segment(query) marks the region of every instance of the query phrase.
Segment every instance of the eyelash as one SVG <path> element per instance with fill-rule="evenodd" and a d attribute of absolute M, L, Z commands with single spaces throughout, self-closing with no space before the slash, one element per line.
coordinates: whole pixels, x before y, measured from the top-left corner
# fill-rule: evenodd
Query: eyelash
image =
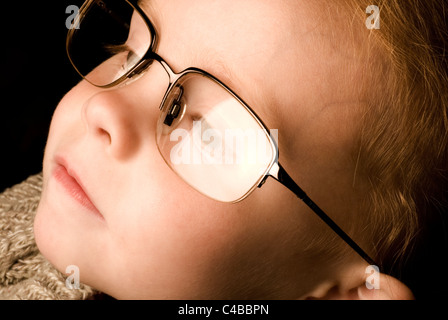
<path fill-rule="evenodd" d="M 131 58 L 135 55 L 134 51 L 126 44 L 122 44 L 118 45 L 109 45 L 105 46 L 106 51 L 112 55 L 110 56 L 114 56 L 119 54 L 122 53 L 128 52 L 126 56 L 126 61 L 121 64 L 120 67 L 124 69 L 126 69 L 125 64 L 129 62 Z"/>
<path fill-rule="evenodd" d="M 118 45 L 105 45 L 104 47 L 109 54 L 113 55 L 117 54 L 127 51 L 131 52 L 132 51 L 130 47 L 126 44 L 120 44 Z"/>

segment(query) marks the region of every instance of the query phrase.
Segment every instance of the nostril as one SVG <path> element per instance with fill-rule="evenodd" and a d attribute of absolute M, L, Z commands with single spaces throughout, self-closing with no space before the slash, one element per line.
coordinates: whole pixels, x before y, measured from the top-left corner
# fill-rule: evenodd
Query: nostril
<path fill-rule="evenodd" d="M 107 143 L 110 145 L 112 143 L 112 139 L 110 134 L 109 132 L 102 128 L 97 128 L 96 131 L 98 135 L 99 136 Z"/>

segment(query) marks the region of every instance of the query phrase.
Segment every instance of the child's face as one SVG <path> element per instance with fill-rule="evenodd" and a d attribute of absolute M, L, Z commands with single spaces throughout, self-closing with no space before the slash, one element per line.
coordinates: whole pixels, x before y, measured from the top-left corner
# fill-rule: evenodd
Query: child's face
<path fill-rule="evenodd" d="M 317 239 L 328 232 L 328 228 L 288 190 L 272 179 L 239 204 L 224 204 L 205 197 L 187 185 L 164 162 L 156 146 L 155 129 L 165 84 L 159 74 L 149 70 L 143 77 L 125 86 L 102 90 L 82 81 L 65 96 L 54 114 L 44 160 L 44 189 L 35 224 L 36 241 L 42 253 L 63 273 L 68 265 L 79 266 L 81 281 L 118 298 L 297 298 L 313 290 L 316 284 L 332 277 L 325 265 L 319 264 L 316 254 L 321 247 Z M 142 5 L 160 33 L 159 53 L 177 72 L 191 66 L 206 70 L 228 85 L 250 105 L 269 128 L 279 130 L 280 162 L 303 189 L 343 227 L 345 218 L 357 210 L 358 192 L 352 187 L 355 167 L 351 159 L 359 116 L 355 103 L 359 98 L 353 89 L 357 79 L 353 60 L 352 53 L 355 49 L 345 37 L 342 25 L 329 8 L 311 5 L 305 1 L 264 1 L 150 0 L 153 11 Z M 61 165 L 77 176 L 96 209 L 65 180 Z"/>

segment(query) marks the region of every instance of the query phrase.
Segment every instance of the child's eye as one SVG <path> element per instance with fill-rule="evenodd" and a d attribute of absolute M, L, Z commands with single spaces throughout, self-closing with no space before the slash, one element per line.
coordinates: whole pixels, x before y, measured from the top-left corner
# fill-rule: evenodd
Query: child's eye
<path fill-rule="evenodd" d="M 126 56 L 126 58 L 123 64 L 122 65 L 122 69 L 125 71 L 123 72 L 127 72 L 138 63 L 139 58 L 140 59 L 137 54 L 132 51 L 129 51 Z"/>
<path fill-rule="evenodd" d="M 107 52 L 112 56 L 111 60 L 114 62 L 113 65 L 116 70 L 122 74 L 126 73 L 133 67 L 137 64 L 140 58 L 128 45 L 124 44 L 125 45 L 115 45 L 107 46 Z"/>

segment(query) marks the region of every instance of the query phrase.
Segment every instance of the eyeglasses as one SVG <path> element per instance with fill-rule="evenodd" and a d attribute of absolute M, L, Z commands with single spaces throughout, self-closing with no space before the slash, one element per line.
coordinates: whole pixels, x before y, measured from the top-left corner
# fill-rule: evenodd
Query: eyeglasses
<path fill-rule="evenodd" d="M 241 201 L 257 188 L 261 187 L 269 176 L 280 182 L 297 196 L 365 260 L 371 265 L 375 265 L 374 261 L 326 214 L 315 204 L 287 173 L 278 161 L 278 149 L 275 138 L 251 108 L 227 86 L 210 74 L 200 69 L 191 67 L 179 73 L 175 72 L 156 52 L 158 37 L 154 26 L 135 0 L 86 0 L 67 35 L 67 53 L 72 64 L 81 76 L 95 86 L 109 88 L 138 77 L 150 70 L 165 80 L 166 90 L 160 105 L 160 115 L 157 125 L 156 142 L 161 155 L 169 167 L 188 184 L 204 195 L 219 201 L 233 203 Z"/>

